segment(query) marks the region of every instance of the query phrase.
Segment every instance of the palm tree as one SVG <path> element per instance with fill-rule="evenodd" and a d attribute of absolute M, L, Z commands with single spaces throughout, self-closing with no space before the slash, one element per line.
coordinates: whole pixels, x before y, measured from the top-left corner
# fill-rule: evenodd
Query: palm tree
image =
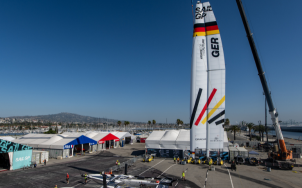
<path fill-rule="evenodd" d="M 262 141 L 264 141 L 264 140 L 263 136 L 264 138 L 265 126 L 261 125 L 259 125 L 259 133 L 260 131 L 262 135 L 259 135 L 262 137 Z"/>
<path fill-rule="evenodd" d="M 229 130 L 231 130 L 231 132 L 234 132 L 234 142 L 236 140 L 235 137 L 236 139 L 235 134 L 236 136 L 236 131 L 241 131 L 241 130 L 238 126 L 234 125 L 235 126 L 231 126 Z"/>
<path fill-rule="evenodd" d="M 252 123 L 248 123 L 247 126 L 249 128 L 249 132 L 250 140 L 251 141 L 252 136 L 251 133 L 252 128 L 253 130 L 254 124 Z"/>
<path fill-rule="evenodd" d="M 228 118 L 225 120 L 225 125 L 230 125 L 230 122 Z"/>
<path fill-rule="evenodd" d="M 153 128 L 156 123 L 156 120 L 152 120 Z"/>
<path fill-rule="evenodd" d="M 258 131 L 259 133 L 260 131 L 259 130 L 259 126 L 255 126 L 253 127 L 254 133 Z M 259 136 L 260 136 L 260 135 L 259 134 Z"/>
<path fill-rule="evenodd" d="M 258 126 L 258 130 L 260 139 L 261 142 L 261 124 L 259 124 Z"/>
<path fill-rule="evenodd" d="M 177 119 L 176 122 L 177 125 L 179 126 L 181 120 L 179 119 Z"/>
<path fill-rule="evenodd" d="M 117 124 L 119 125 L 119 129 L 120 127 L 122 122 L 120 121 L 117 122 Z"/>
<path fill-rule="evenodd" d="M 128 121 L 124 121 L 125 129 L 126 131 L 126 126 L 130 124 L 130 122 Z"/>
<path fill-rule="evenodd" d="M 148 122 L 149 128 L 151 124 L 151 123 L 150 119 Z"/>

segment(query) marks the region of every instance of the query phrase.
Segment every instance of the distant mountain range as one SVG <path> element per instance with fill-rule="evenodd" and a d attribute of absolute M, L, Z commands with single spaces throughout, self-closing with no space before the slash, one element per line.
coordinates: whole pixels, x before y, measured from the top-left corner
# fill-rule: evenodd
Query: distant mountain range
<path fill-rule="evenodd" d="M 22 119 L 43 120 L 55 122 L 77 122 L 81 123 L 83 122 L 87 123 L 100 122 L 117 122 L 118 120 L 109 119 L 103 118 L 99 118 L 87 116 L 80 115 L 71 113 L 63 112 L 62 113 L 45 115 L 29 116 L 13 116 L 9 118 L 13 118 Z"/>

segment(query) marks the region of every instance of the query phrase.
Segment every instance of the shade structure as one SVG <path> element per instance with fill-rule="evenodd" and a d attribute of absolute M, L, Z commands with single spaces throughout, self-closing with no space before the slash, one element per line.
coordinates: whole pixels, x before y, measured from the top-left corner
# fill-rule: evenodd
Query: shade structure
<path fill-rule="evenodd" d="M 14 140 L 14 142 L 27 145 L 33 147 L 37 148 L 39 144 L 40 144 L 50 139 L 55 136 L 57 135 L 55 134 L 28 134 L 23 136 L 19 139 Z"/>
<path fill-rule="evenodd" d="M 189 145 L 190 147 L 190 131 L 186 130 L 181 130 L 180 129 L 179 134 L 176 140 L 176 144 L 177 148 L 185 150 L 189 150 L 190 149 Z"/>
<path fill-rule="evenodd" d="M 162 137 L 160 141 L 160 145 L 162 149 L 178 149 L 176 143 L 176 141 L 178 137 L 180 131 L 176 130 L 172 130 L 170 131 L 165 131 L 165 133 Z"/>
<path fill-rule="evenodd" d="M 108 134 L 100 140 L 99 139 L 98 143 L 101 144 L 105 143 L 105 141 L 111 141 L 109 140 L 119 141 L 119 138 L 114 135 L 110 133 Z"/>
<path fill-rule="evenodd" d="M 131 139 L 135 139 L 135 136 L 132 135 L 128 132 L 112 132 L 112 134 L 119 138 L 121 140 L 125 138 L 126 137 L 131 137 Z"/>
<path fill-rule="evenodd" d="M 86 136 L 90 138 L 91 138 L 99 134 L 99 132 L 88 132 L 84 135 Z"/>
<path fill-rule="evenodd" d="M 189 150 L 190 148 L 190 130 L 186 130 L 182 129 L 184 130 L 177 130 L 157 131 L 153 131 L 146 140 L 145 142 L 146 146 L 146 148 L 158 149 L 162 149 L 181 150 Z M 228 146 L 227 137 L 225 141 L 226 145 L 226 150 L 224 147 L 223 151 L 228 151 Z"/>
<path fill-rule="evenodd" d="M 65 138 L 66 137 L 68 137 L 68 135 L 60 134 L 62 135 L 58 135 L 54 136 L 48 140 L 44 142 L 39 144 L 38 147 L 39 148 L 50 148 L 51 145 Z"/>
<path fill-rule="evenodd" d="M 90 138 L 98 142 L 103 138 L 109 134 L 108 132 L 100 132 L 98 133 L 92 137 L 90 137 Z M 88 135 L 87 136 L 89 137 Z"/>
<path fill-rule="evenodd" d="M 146 148 L 150 148 L 157 149 L 161 148 L 160 141 L 163 136 L 165 133 L 165 131 L 153 131 L 146 140 L 145 142 L 146 146 Z"/>
<path fill-rule="evenodd" d="M 94 140 L 85 136 L 81 133 L 72 133 L 70 134 L 66 133 L 66 137 L 54 143 L 50 146 L 50 148 L 55 149 L 69 149 L 74 147 L 74 145 L 88 144 L 93 145 L 97 144 L 98 143 Z"/>
<path fill-rule="evenodd" d="M 4 137 L 0 137 L 0 139 L 4 140 L 9 141 L 15 140 L 16 139 L 10 136 L 6 136 Z"/>

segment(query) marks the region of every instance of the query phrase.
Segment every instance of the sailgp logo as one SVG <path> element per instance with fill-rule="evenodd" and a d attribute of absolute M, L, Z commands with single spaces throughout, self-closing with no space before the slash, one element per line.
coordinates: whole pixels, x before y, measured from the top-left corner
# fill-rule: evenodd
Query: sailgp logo
<path fill-rule="evenodd" d="M 197 7 L 196 10 L 195 18 L 198 19 L 200 19 L 206 16 L 206 13 L 203 12 L 200 7 Z"/>
<path fill-rule="evenodd" d="M 197 19 L 201 19 L 206 16 L 206 13 L 204 12 L 211 11 L 212 11 L 212 7 L 210 6 L 206 6 L 208 7 L 203 7 L 202 9 L 199 7 L 196 8 L 196 12 L 195 17 Z"/>

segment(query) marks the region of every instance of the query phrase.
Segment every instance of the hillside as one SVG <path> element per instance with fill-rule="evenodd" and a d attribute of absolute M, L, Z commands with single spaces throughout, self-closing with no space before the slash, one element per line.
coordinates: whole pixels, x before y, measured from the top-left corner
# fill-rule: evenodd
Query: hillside
<path fill-rule="evenodd" d="M 119 120 L 108 119 L 108 120 L 105 118 L 99 118 L 87 116 L 80 115 L 71 113 L 63 112 L 62 113 L 45 115 L 29 116 L 13 116 L 9 118 L 26 119 L 26 118 L 28 119 L 45 120 L 55 122 L 84 122 L 88 123 L 99 122 L 104 122 L 108 121 L 111 122 L 115 122 Z"/>

